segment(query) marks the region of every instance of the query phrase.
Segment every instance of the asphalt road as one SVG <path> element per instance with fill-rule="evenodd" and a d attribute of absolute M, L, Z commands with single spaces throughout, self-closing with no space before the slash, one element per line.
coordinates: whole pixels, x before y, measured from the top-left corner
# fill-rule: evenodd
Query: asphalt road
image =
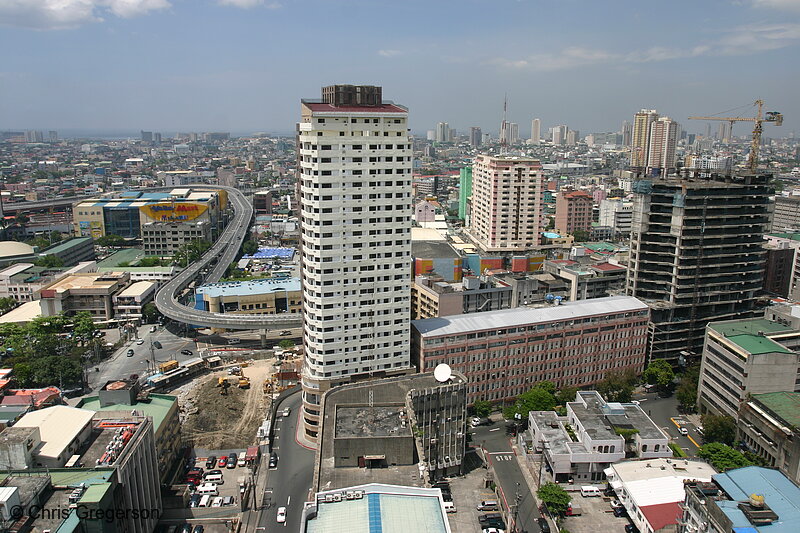
<path fill-rule="evenodd" d="M 665 431 L 672 441 L 677 443 L 689 456 L 695 456 L 699 447 L 704 443 L 695 426 L 686 417 L 681 415 L 678 409 L 678 402 L 674 394 L 667 398 L 660 398 L 657 393 L 636 392 L 633 399 L 639 401 L 641 407 L 661 429 Z M 679 427 L 686 427 L 689 435 L 685 436 L 679 433 Z"/>
<path fill-rule="evenodd" d="M 139 328 L 139 336 L 145 341 L 139 346 L 135 340 L 127 343 L 109 358 L 98 365 L 89 368 L 87 373 L 89 386 L 92 390 L 97 390 L 109 380 L 118 379 L 128 379 L 133 373 L 142 376 L 147 374 L 148 368 L 153 369 L 153 362 L 150 351 L 150 340 L 161 342 L 162 349 L 153 349 L 156 365 L 163 362 L 174 359 L 182 362 L 198 356 L 198 351 L 193 340 L 177 336 L 160 326 L 155 333 L 150 333 L 151 325 L 144 325 Z M 184 355 L 179 352 L 184 349 L 192 350 L 193 355 Z M 128 349 L 134 349 L 134 355 L 130 357 L 126 356 Z M 95 367 L 99 369 L 99 372 L 95 371 Z"/>
<path fill-rule="evenodd" d="M 526 531 L 530 533 L 540 533 L 536 519 L 539 515 L 532 493 L 535 487 L 529 487 L 514 455 L 509 439 L 506 422 L 495 422 L 488 425 L 484 424 L 473 429 L 472 443 L 476 445 L 482 445 L 495 472 L 495 479 L 502 489 L 508 504 L 512 510 L 517 494 L 520 495 L 518 521 L 520 526 L 519 531 Z"/>
<path fill-rule="evenodd" d="M 279 411 L 286 407 L 291 408 L 291 415 L 287 418 L 279 418 L 276 426 L 273 450 L 279 457 L 277 468 L 268 470 L 266 488 L 271 491 L 270 507 L 262 510 L 258 525 L 270 532 L 281 526 L 276 520 L 277 507 L 287 507 L 287 520 L 282 526 L 288 531 L 294 532 L 299 531 L 303 505 L 307 498 L 312 479 L 314 464 L 314 451 L 301 446 L 296 442 L 295 437 L 301 409 L 301 394 L 297 393 L 283 401 L 279 407 Z"/>

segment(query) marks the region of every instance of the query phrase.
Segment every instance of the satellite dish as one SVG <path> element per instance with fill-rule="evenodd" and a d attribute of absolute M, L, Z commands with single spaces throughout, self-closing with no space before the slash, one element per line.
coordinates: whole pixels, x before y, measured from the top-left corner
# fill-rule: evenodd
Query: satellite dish
<path fill-rule="evenodd" d="M 437 381 L 442 383 L 446 382 L 451 378 L 452 372 L 450 366 L 444 363 L 443 363 L 436 366 L 434 370 L 434 376 Z"/>

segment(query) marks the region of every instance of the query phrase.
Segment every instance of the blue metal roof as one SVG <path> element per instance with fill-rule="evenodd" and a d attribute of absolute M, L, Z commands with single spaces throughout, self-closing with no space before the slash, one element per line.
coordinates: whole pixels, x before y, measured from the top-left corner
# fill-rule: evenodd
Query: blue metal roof
<path fill-rule="evenodd" d="M 269 248 L 265 247 L 263 248 L 259 248 L 255 254 L 251 255 L 243 255 L 242 258 L 263 259 L 274 259 L 291 260 L 294 255 L 295 250 L 291 248 Z"/>
<path fill-rule="evenodd" d="M 732 522 L 734 531 L 748 532 L 747 528 L 753 527 L 742 511 L 738 509 L 737 502 L 748 501 L 751 494 L 763 495 L 765 502 L 779 517 L 775 522 L 767 525 L 758 525 L 756 531 L 764 533 L 795 533 L 800 531 L 800 487 L 791 482 L 788 478 L 777 470 L 753 466 L 731 470 L 712 476 L 713 480 L 726 492 L 733 501 L 725 501 L 717 502 L 720 508 Z"/>

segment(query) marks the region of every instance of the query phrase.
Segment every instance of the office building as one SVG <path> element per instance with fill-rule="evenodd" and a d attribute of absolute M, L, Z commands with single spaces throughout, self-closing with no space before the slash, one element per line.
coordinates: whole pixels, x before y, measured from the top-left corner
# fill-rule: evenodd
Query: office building
<path fill-rule="evenodd" d="M 620 199 L 605 199 L 600 201 L 598 225 L 611 228 L 615 236 L 626 237 L 630 235 L 633 210 L 633 202 Z"/>
<path fill-rule="evenodd" d="M 658 174 L 662 175 L 666 175 L 675 169 L 675 152 L 679 130 L 678 124 L 668 117 L 660 117 L 651 123 L 649 136 L 646 167 L 647 166 L 648 174 L 654 175 Z"/>
<path fill-rule="evenodd" d="M 195 308 L 216 313 L 258 314 L 297 313 L 301 311 L 302 290 L 300 280 L 296 278 L 277 279 L 267 278 L 242 281 L 220 282 L 203 285 L 195 289 Z"/>
<path fill-rule="evenodd" d="M 584 191 L 572 191 L 566 190 L 560 192 L 556 198 L 555 227 L 556 232 L 565 235 L 574 235 L 576 231 L 580 231 L 588 233 L 591 229 L 593 213 L 593 199 L 591 195 Z"/>
<path fill-rule="evenodd" d="M 775 232 L 792 232 L 800 229 L 800 196 L 776 196 L 775 200 L 773 217 L 771 229 Z"/>
<path fill-rule="evenodd" d="M 626 268 L 623 266 L 606 262 L 601 263 L 589 264 L 567 259 L 545 261 L 542 269 L 544 273 L 549 274 L 564 282 L 564 296 L 571 301 L 583 300 L 608 296 L 623 289 L 625 284 Z"/>
<path fill-rule="evenodd" d="M 621 130 L 622 140 L 622 147 L 631 147 L 633 128 L 631 122 L 630 124 L 627 120 L 623 122 Z"/>
<path fill-rule="evenodd" d="M 421 372 L 432 371 L 438 364 L 445 363 L 466 376 L 468 381 L 468 404 L 477 400 L 508 401 L 528 390 L 532 383 L 549 380 L 559 388 L 566 386 L 587 387 L 601 381 L 609 371 L 633 370 L 636 374 L 643 369 L 647 346 L 647 320 L 649 311 L 646 305 L 634 298 L 623 296 L 616 296 L 535 308 L 520 308 L 452 316 L 444 320 L 437 318 L 412 321 L 412 349 L 414 363 Z"/>
<path fill-rule="evenodd" d="M 419 319 L 490 311 L 510 308 L 514 294 L 514 290 L 510 285 L 498 280 L 484 281 L 477 277 L 471 276 L 463 277 L 461 282 L 447 283 L 441 277 L 429 276 L 417 276 L 412 286 L 412 319 Z"/>
<path fill-rule="evenodd" d="M 775 392 L 750 395 L 740 406 L 737 419 L 737 440 L 744 444 L 746 448 L 764 460 L 767 466 L 778 469 L 796 484 L 800 484 L 800 392 Z"/>
<path fill-rule="evenodd" d="M 658 114 L 656 110 L 649 110 L 643 109 L 635 114 L 632 128 L 630 166 L 642 170 L 647 166 L 647 162 L 651 129 L 651 124 L 658 119 Z"/>
<path fill-rule="evenodd" d="M 626 292 L 651 305 L 651 357 L 666 359 L 675 364 L 683 357 L 697 357 L 701 352 L 707 322 L 756 316 L 756 297 L 762 290 L 766 252 L 763 247 L 763 237 L 769 222 L 770 198 L 769 175 L 747 175 L 702 178 L 680 177 L 635 181 L 630 256 Z"/>
<path fill-rule="evenodd" d="M 608 403 L 595 391 L 578 391 L 573 402 L 566 402 L 566 416 L 560 416 L 554 411 L 530 411 L 529 416 L 529 431 L 532 442 L 538 453 L 542 453 L 556 483 L 588 483 L 605 480 L 605 469 L 612 464 L 633 457 L 644 459 L 672 457 L 673 453 L 668 445 L 670 438 L 647 415 L 640 406 L 632 403 Z M 620 433 L 635 432 L 628 443 Z M 570 437 L 567 427 L 571 427 L 575 438 Z"/>
<path fill-rule="evenodd" d="M 697 460 L 660 458 L 635 461 L 625 461 L 613 464 L 606 469 L 606 477 L 610 486 L 614 489 L 619 502 L 625 509 L 636 530 L 642 532 L 675 532 L 683 514 L 681 506 L 684 500 L 684 483 L 690 481 L 710 482 L 712 477 L 717 472 L 707 462 Z"/>
<path fill-rule="evenodd" d="M 475 147 L 479 147 L 482 143 L 482 137 L 483 135 L 480 127 L 470 127 L 470 146 Z"/>
<path fill-rule="evenodd" d="M 517 144 L 519 141 L 519 124 L 512 122 L 508 124 L 508 144 L 511 145 Z"/>
<path fill-rule="evenodd" d="M 305 360 L 303 374 L 304 435 L 311 440 L 317 439 L 320 397 L 328 388 L 359 378 L 406 372 L 410 367 L 408 340 L 410 322 L 412 140 L 408 132 L 408 112 L 406 108 L 376 97 L 347 104 L 337 99 L 303 100 L 301 121 L 298 126 L 298 143 L 302 246 L 302 268 Z M 380 88 L 363 86 L 362 94 L 380 94 Z"/>
<path fill-rule="evenodd" d="M 142 141 L 145 142 L 152 142 L 153 138 L 153 133 L 150 131 L 140 131 L 140 136 Z"/>
<path fill-rule="evenodd" d="M 188 222 L 146 222 L 141 225 L 140 232 L 145 255 L 162 257 L 167 256 L 172 257 L 183 245 L 196 240 L 204 241 L 210 243 L 214 241 L 211 223 L 201 220 Z"/>
<path fill-rule="evenodd" d="M 562 145 L 565 143 L 568 130 L 568 127 L 565 125 L 559 125 L 551 128 L 551 140 L 553 145 Z"/>
<path fill-rule="evenodd" d="M 800 529 L 800 488 L 779 471 L 756 466 L 748 466 L 713 475 L 710 483 L 700 479 L 684 481 L 685 496 L 681 506 L 682 510 L 677 531 L 681 533 L 792 533 Z"/>
<path fill-rule="evenodd" d="M 469 207 L 470 199 L 472 195 L 472 167 L 464 167 L 459 170 L 459 204 L 458 217 L 465 222 L 466 225 L 469 225 L 468 216 L 470 210 Z"/>
<path fill-rule="evenodd" d="M 481 154 L 477 156 L 473 165 L 472 178 L 472 195 L 469 234 L 483 251 L 522 251 L 539 245 L 539 233 L 542 226 L 542 217 L 543 171 L 539 159 L 513 156 L 494 156 Z"/>
<path fill-rule="evenodd" d="M 776 245 L 772 244 L 765 244 L 767 254 L 766 259 L 764 277 L 764 292 L 768 294 L 785 298 L 789 297 L 791 291 L 797 247 L 782 243 Z"/>
<path fill-rule="evenodd" d="M 435 138 L 436 142 L 444 143 L 451 142 L 450 133 L 450 128 L 448 122 L 439 122 L 436 127 L 435 134 Z"/>
<path fill-rule="evenodd" d="M 541 141 L 541 121 L 538 117 L 532 120 L 531 131 L 531 135 L 530 142 L 535 145 L 539 145 Z"/>
<path fill-rule="evenodd" d="M 579 138 L 579 131 L 570 129 L 567 132 L 565 143 L 568 146 L 575 146 Z"/>
<path fill-rule="evenodd" d="M 95 321 L 108 321 L 114 317 L 114 307 L 113 296 L 119 292 L 128 285 L 130 277 L 127 273 L 117 272 L 108 273 L 75 273 L 61 278 L 43 287 L 40 293 L 42 316 L 51 316 L 63 313 L 69 316 L 82 312 L 89 312 Z"/>
<path fill-rule="evenodd" d="M 780 323 L 758 318 L 758 319 L 712 322 L 707 325 L 698 387 L 697 400 L 699 411 L 736 417 L 741 403 L 750 394 L 790 391 L 800 391 L 800 361 L 796 348 L 800 343 L 800 332 Z"/>

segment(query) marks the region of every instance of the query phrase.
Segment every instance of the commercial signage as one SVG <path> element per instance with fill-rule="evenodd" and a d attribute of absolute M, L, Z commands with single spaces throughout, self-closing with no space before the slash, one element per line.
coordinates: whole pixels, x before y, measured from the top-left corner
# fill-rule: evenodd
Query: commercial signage
<path fill-rule="evenodd" d="M 188 221 L 196 219 L 208 210 L 206 205 L 194 203 L 176 202 L 177 203 L 166 202 L 146 205 L 139 208 L 149 219 L 156 221 Z"/>

